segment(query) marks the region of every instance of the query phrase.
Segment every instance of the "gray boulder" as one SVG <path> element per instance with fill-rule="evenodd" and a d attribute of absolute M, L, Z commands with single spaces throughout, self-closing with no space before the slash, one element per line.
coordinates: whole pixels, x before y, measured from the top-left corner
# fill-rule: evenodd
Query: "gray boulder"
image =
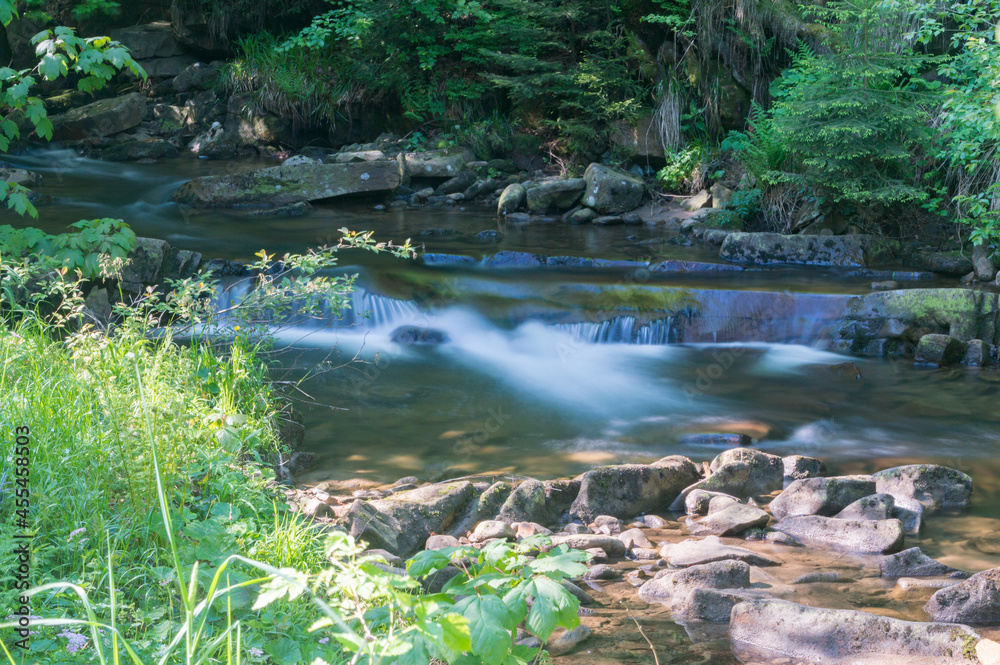
<path fill-rule="evenodd" d="M 406 180 L 413 177 L 434 178 L 451 178 L 464 170 L 467 162 L 466 156 L 462 151 L 450 150 L 401 154 L 399 158 L 401 165 L 402 175 Z"/>
<path fill-rule="evenodd" d="M 172 201 L 198 207 L 230 207 L 256 205 L 285 205 L 299 202 L 326 199 L 350 194 L 390 191 L 400 184 L 398 169 L 393 161 L 337 164 L 304 164 L 274 167 L 232 175 L 200 177 L 185 183 L 171 197 Z"/>
<path fill-rule="evenodd" d="M 583 174 L 587 186 L 581 202 L 586 206 L 602 214 L 619 214 L 636 208 L 641 204 L 645 191 L 645 185 L 641 179 L 621 171 L 596 163 L 591 163 Z"/>
<path fill-rule="evenodd" d="M 943 334 L 927 334 L 920 337 L 915 354 L 915 362 L 940 365 L 958 363 L 963 359 L 966 349 L 965 343 L 957 338 Z"/>
<path fill-rule="evenodd" d="M 688 515 L 707 515 L 713 499 L 720 497 L 730 499 L 735 502 L 739 500 L 727 494 L 697 489 L 687 494 L 685 498 L 685 509 Z"/>
<path fill-rule="evenodd" d="M 198 62 L 186 68 L 173 78 L 172 84 L 175 91 L 179 93 L 183 93 L 193 90 L 208 90 L 214 88 L 220 81 L 221 68 L 220 63 L 213 63 L 207 64 Z"/>
<path fill-rule="evenodd" d="M 751 233 L 737 232 L 729 234 L 723 242 L 720 251 L 720 257 L 728 261 L 761 265 L 780 264 L 795 264 L 852 267 L 871 267 L 889 263 L 898 252 L 898 242 L 877 236 L 865 235 L 830 236 L 784 235 L 773 233 Z"/>
<path fill-rule="evenodd" d="M 882 577 L 892 579 L 906 577 L 945 576 L 961 572 L 924 555 L 919 547 L 913 547 L 893 554 L 882 557 L 879 562 Z"/>
<path fill-rule="evenodd" d="M 686 567 L 730 559 L 740 561 L 756 566 L 778 565 L 779 563 L 748 549 L 723 544 L 718 536 L 713 535 L 702 539 L 690 539 L 677 543 L 666 543 L 661 548 L 661 554 L 671 567 Z"/>
<path fill-rule="evenodd" d="M 625 556 L 626 547 L 622 540 L 611 535 L 579 533 L 580 534 L 555 534 L 549 538 L 554 546 L 564 544 L 573 549 L 586 550 L 598 548 L 604 551 L 608 556 L 615 557 Z"/>
<path fill-rule="evenodd" d="M 501 218 L 524 209 L 526 201 L 526 188 L 517 182 L 506 187 L 501 194 L 498 200 L 497 215 Z"/>
<path fill-rule="evenodd" d="M 697 469 L 689 459 L 679 457 L 667 458 L 652 465 L 631 464 L 600 467 L 584 474 L 579 493 L 570 510 L 571 514 L 577 515 L 585 522 L 590 522 L 598 515 L 610 515 L 625 519 L 629 519 L 645 512 L 653 512 L 667 508 L 683 489 L 697 479 Z"/>
<path fill-rule="evenodd" d="M 477 498 L 469 502 L 462 515 L 457 519 L 449 532 L 452 535 L 461 536 L 474 529 L 479 522 L 492 519 L 497 515 L 504 503 L 510 495 L 513 490 L 512 484 L 503 481 L 499 481 L 490 486 Z"/>
<path fill-rule="evenodd" d="M 849 520 L 813 515 L 786 517 L 773 526 L 774 530 L 788 534 L 804 544 L 850 552 L 872 554 L 886 554 L 900 550 L 904 541 L 904 530 L 901 522 L 896 519 L 882 520 Z"/>
<path fill-rule="evenodd" d="M 944 509 L 961 509 L 966 507 L 972 490 L 972 480 L 970 476 L 955 469 L 943 466 L 930 464 L 917 464 L 890 468 L 873 474 L 878 492 L 890 494 L 897 499 L 912 499 L 921 504 L 926 511 L 932 512 Z"/>
<path fill-rule="evenodd" d="M 831 516 L 843 510 L 852 503 L 862 498 L 876 493 L 876 481 L 872 476 L 854 475 L 822 478 L 808 478 L 795 480 L 770 503 L 770 510 L 775 517 L 781 519 L 789 516 L 808 515 L 816 515 Z"/>
<path fill-rule="evenodd" d="M 138 60 L 142 60 L 150 58 L 166 58 L 183 54 L 183 49 L 179 44 L 169 22 L 155 22 L 147 24 L 143 24 L 114 29 L 109 33 L 112 39 L 119 42 L 128 48 L 132 57 Z"/>
<path fill-rule="evenodd" d="M 883 520 L 895 517 L 895 503 L 893 497 L 887 494 L 875 494 L 855 501 L 834 516 L 839 519 Z"/>
<path fill-rule="evenodd" d="M 672 510 L 679 511 L 684 508 L 687 495 L 696 490 L 724 493 L 742 499 L 765 494 L 781 489 L 783 485 L 783 464 L 780 457 L 747 448 L 734 448 L 721 454 L 714 459 L 710 467 L 713 472 L 710 476 L 695 483 L 684 490 L 671 506 Z"/>
<path fill-rule="evenodd" d="M 1000 568 L 994 568 L 976 574 L 959 584 L 935 592 L 923 609 L 934 621 L 959 622 L 996 625 L 1000 623 Z"/>
<path fill-rule="evenodd" d="M 401 556 L 406 557 L 414 554 L 432 533 L 445 533 L 461 514 L 475 492 L 472 484 L 466 481 L 430 485 L 394 494 L 386 498 L 370 502 L 370 507 L 389 519 L 381 518 L 384 523 L 398 525 L 395 539 L 395 548 L 370 541 L 372 547 L 380 547 Z"/>
<path fill-rule="evenodd" d="M 168 242 L 162 240 L 149 238 L 137 238 L 137 246 L 128 254 L 126 263 L 121 272 L 120 281 L 125 289 L 134 292 L 142 292 L 145 286 L 158 284 L 172 264 L 173 252 Z"/>
<path fill-rule="evenodd" d="M 514 489 L 502 506 L 496 518 L 507 523 L 522 522 L 548 522 L 548 509 L 546 503 L 545 485 L 540 481 L 531 479 L 523 482 Z"/>
<path fill-rule="evenodd" d="M 717 512 L 713 512 L 693 524 L 690 531 L 695 535 L 703 535 L 712 534 L 722 536 L 735 536 L 751 528 L 767 526 L 770 516 L 764 511 L 755 507 L 740 503 L 736 503 Z"/>
<path fill-rule="evenodd" d="M 969 662 L 964 655 L 967 645 L 977 643 L 980 636 L 966 626 L 936 623 L 910 622 L 857 611 L 814 608 L 781 600 L 754 600 L 736 605 L 732 610 L 730 632 L 733 651 L 743 662 L 782 658 L 825 665 L 964 665 Z"/>
<path fill-rule="evenodd" d="M 553 180 L 541 182 L 531 187 L 526 190 L 526 202 L 529 212 L 536 214 L 543 214 L 554 211 L 563 211 L 573 207 L 577 202 L 587 185 L 584 179 L 579 178 Z"/>
<path fill-rule="evenodd" d="M 145 114 L 146 99 L 138 93 L 131 93 L 120 97 L 96 101 L 51 118 L 53 126 L 53 140 L 78 140 L 90 138 L 103 138 L 133 128 L 141 123 Z"/>
<path fill-rule="evenodd" d="M 745 562 L 734 560 L 723 560 L 688 567 L 682 570 L 661 575 L 644 583 L 639 590 L 639 597 L 648 601 L 654 600 L 662 602 L 677 599 L 698 588 L 729 589 L 744 589 L 750 587 L 750 566 Z"/>

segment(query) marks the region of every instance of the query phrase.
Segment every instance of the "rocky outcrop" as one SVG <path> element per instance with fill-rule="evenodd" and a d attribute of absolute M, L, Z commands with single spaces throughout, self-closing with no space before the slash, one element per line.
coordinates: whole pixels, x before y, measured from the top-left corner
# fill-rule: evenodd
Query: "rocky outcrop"
<path fill-rule="evenodd" d="M 733 650 L 744 661 L 783 658 L 826 665 L 964 665 L 970 663 L 965 655 L 968 645 L 976 646 L 979 635 L 966 626 L 950 624 L 910 622 L 857 611 L 820 609 L 780 600 L 755 600 L 736 605 L 732 610 L 730 632 Z"/>
<path fill-rule="evenodd" d="M 652 465 L 623 465 L 600 467 L 584 474 L 579 493 L 570 511 L 587 522 L 599 515 L 610 515 L 621 518 L 631 518 L 643 513 L 666 509 L 685 487 L 697 479 L 697 472 L 690 460 L 678 456 L 664 459 Z"/>
<path fill-rule="evenodd" d="M 103 138 L 135 127 L 143 121 L 146 105 L 145 97 L 137 93 L 131 93 L 120 97 L 96 101 L 52 118 L 54 140 L 74 140 Z"/>
<path fill-rule="evenodd" d="M 544 214 L 548 212 L 568 210 L 576 204 L 587 185 L 583 178 L 571 178 L 569 179 L 556 179 L 540 182 L 526 189 L 526 204 L 528 211 L 534 214 Z"/>
<path fill-rule="evenodd" d="M 784 264 L 796 264 L 847 267 L 871 267 L 886 264 L 895 257 L 899 249 L 897 241 L 870 235 L 822 236 L 785 235 L 773 233 L 747 233 L 737 232 L 729 235 L 721 245 L 720 258 L 737 263 L 747 263 L 759 265 Z"/>
<path fill-rule="evenodd" d="M 171 197 L 172 201 L 198 207 L 220 207 L 286 205 L 303 201 L 314 201 L 352 194 L 390 191 L 400 184 L 397 164 L 391 161 L 375 162 L 336 164 L 300 164 L 292 166 L 279 166 L 234 175 L 201 177 L 185 183 Z"/>

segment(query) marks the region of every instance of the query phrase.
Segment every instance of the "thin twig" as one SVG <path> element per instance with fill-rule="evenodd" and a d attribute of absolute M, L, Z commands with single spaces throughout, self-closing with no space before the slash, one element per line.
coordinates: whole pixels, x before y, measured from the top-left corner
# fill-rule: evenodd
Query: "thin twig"
<path fill-rule="evenodd" d="M 629 608 L 626 608 L 626 612 L 636 625 L 639 632 L 651 649 L 653 656 L 655 665 L 660 665 L 657 653 L 653 644 L 646 635 L 641 626 L 631 612 Z"/>

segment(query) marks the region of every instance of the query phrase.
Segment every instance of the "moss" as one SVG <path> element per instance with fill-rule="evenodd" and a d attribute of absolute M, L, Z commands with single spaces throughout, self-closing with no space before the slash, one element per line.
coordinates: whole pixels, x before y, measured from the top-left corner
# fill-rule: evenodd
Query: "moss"
<path fill-rule="evenodd" d="M 627 287 L 615 287 L 602 290 L 595 299 L 596 308 L 606 310 L 621 310 L 650 311 L 676 313 L 684 311 L 698 311 L 700 304 L 696 297 L 687 289 L 660 287 L 650 287 L 631 286 Z"/>

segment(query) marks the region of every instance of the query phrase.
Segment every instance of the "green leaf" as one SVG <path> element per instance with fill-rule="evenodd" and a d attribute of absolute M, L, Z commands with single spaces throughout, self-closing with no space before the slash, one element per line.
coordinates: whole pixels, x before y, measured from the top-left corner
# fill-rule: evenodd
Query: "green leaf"
<path fill-rule="evenodd" d="M 294 665 L 302 660 L 302 653 L 297 643 L 293 640 L 287 637 L 283 637 L 268 643 L 265 647 L 265 651 L 273 658 L 274 662 L 280 665 Z"/>
<path fill-rule="evenodd" d="M 448 548 L 444 548 L 444 550 L 428 550 L 419 553 L 408 561 L 406 565 L 408 574 L 412 577 L 420 578 L 445 567 L 450 563 L 450 557 L 445 552 Z"/>
<path fill-rule="evenodd" d="M 455 611 L 461 611 L 462 615 L 468 620 L 473 647 L 472 651 L 481 657 L 488 663 L 500 663 L 508 654 L 512 641 L 510 631 L 516 627 L 516 623 L 506 605 L 496 596 L 475 596 L 463 600 L 456 604 Z"/>

